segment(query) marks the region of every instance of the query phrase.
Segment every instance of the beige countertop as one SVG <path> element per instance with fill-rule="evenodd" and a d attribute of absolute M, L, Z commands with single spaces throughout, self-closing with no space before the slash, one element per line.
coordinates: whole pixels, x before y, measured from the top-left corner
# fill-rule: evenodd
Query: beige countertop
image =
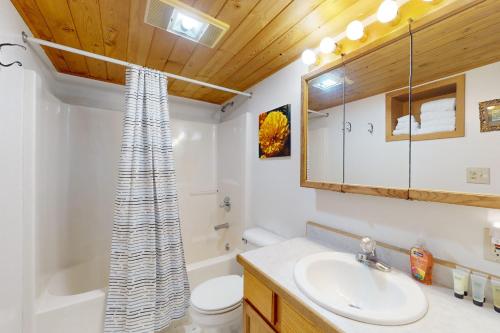
<path fill-rule="evenodd" d="M 303 257 L 320 252 L 336 250 L 334 248 L 306 238 L 296 238 L 272 246 L 266 247 L 240 254 L 245 262 L 262 273 L 267 278 L 279 286 L 292 297 L 296 298 L 305 306 L 320 316 L 325 321 L 341 332 L 350 333 L 373 333 L 377 332 L 417 333 L 421 332 L 430 333 L 465 333 L 500 332 L 500 314 L 494 311 L 491 304 L 487 304 L 483 307 L 474 306 L 470 299 L 459 300 L 453 296 L 453 290 L 435 285 L 431 286 L 420 285 L 428 300 L 429 306 L 427 314 L 420 320 L 411 324 L 399 326 L 381 326 L 363 323 L 346 318 L 324 309 L 316 304 L 300 291 L 294 280 L 293 274 L 295 263 Z"/>

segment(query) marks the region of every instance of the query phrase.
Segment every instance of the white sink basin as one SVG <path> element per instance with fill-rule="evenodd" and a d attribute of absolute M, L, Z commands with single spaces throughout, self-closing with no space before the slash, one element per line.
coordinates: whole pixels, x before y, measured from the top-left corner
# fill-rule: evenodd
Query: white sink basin
<path fill-rule="evenodd" d="M 358 262 L 353 254 L 337 252 L 326 252 L 308 256 L 302 259 L 296 264 L 294 274 L 295 280 L 300 289 L 312 300 L 319 305 L 335 313 L 355 320 L 372 324 L 387 325 L 401 325 L 411 323 L 418 320 L 424 316 L 428 307 L 427 300 L 421 289 L 414 280 L 400 271 L 394 270 L 387 272 L 380 271 Z"/>

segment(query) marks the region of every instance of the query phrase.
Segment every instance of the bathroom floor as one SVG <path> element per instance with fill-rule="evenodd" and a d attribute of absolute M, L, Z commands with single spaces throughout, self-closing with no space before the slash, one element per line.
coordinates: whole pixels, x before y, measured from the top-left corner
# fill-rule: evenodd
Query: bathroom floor
<path fill-rule="evenodd" d="M 236 329 L 230 327 L 221 329 L 222 328 L 203 328 L 193 323 L 189 315 L 186 315 L 186 317 L 177 321 L 172 324 L 172 326 L 160 332 L 161 333 L 242 333 L 242 328 Z"/>
<path fill-rule="evenodd" d="M 160 332 L 161 333 L 202 333 L 202 329 L 197 325 L 193 324 L 188 314 L 185 318 L 179 320 L 174 322 L 170 327 Z"/>

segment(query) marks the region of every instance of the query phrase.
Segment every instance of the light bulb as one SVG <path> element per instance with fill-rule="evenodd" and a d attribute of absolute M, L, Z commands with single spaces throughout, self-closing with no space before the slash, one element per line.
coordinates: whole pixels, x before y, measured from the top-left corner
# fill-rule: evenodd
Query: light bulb
<path fill-rule="evenodd" d="M 192 18 L 187 16 L 183 16 L 181 20 L 181 25 L 184 30 L 190 30 L 194 28 L 197 23 L 197 21 Z"/>
<path fill-rule="evenodd" d="M 325 54 L 329 54 L 333 52 L 336 48 L 336 44 L 333 38 L 327 37 L 326 37 L 321 40 L 320 47 L 321 52 Z"/>
<path fill-rule="evenodd" d="M 354 20 L 356 21 L 353 21 L 347 26 L 346 33 L 348 39 L 355 41 L 360 39 L 363 38 L 364 34 L 364 27 L 362 22 L 358 20 Z"/>
<path fill-rule="evenodd" d="M 302 56 L 301 58 L 304 64 L 309 65 L 316 63 L 317 59 L 317 57 L 314 51 L 310 49 L 307 49 L 303 51 Z"/>
<path fill-rule="evenodd" d="M 378 11 L 377 12 L 377 19 L 382 23 L 386 23 L 390 22 L 396 18 L 398 14 L 398 4 L 393 0 L 384 0 L 379 7 Z"/>

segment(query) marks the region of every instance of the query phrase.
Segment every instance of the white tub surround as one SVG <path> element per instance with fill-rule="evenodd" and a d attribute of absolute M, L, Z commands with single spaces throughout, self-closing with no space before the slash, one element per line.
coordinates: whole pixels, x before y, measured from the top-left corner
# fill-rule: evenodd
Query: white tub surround
<path fill-rule="evenodd" d="M 259 272 L 270 284 L 275 285 L 278 296 L 284 299 L 293 299 L 302 307 L 303 313 L 313 313 L 317 316 L 319 321 L 340 332 L 351 333 L 409 333 L 422 332 L 433 333 L 452 332 L 459 333 L 482 332 L 494 332 L 498 330 L 499 316 L 492 308 L 490 303 L 481 308 L 474 305 L 469 300 L 460 300 L 453 297 L 453 290 L 438 286 L 426 286 L 422 285 L 422 289 L 428 300 L 429 306 L 427 314 L 421 319 L 414 323 L 400 326 L 383 326 L 368 324 L 352 320 L 333 313 L 319 306 L 300 291 L 294 280 L 294 268 L 297 261 L 306 256 L 327 251 L 339 251 L 348 252 L 342 244 L 333 245 L 309 238 L 296 238 L 279 244 L 244 253 L 239 255 L 239 260 L 245 268 L 255 272 Z"/>

